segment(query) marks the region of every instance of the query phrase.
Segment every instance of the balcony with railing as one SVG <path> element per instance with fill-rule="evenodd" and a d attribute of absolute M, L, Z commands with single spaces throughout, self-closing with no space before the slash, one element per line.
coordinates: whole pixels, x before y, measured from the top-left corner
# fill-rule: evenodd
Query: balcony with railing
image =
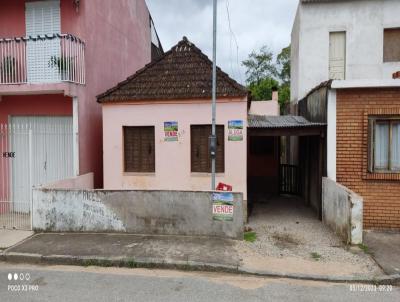
<path fill-rule="evenodd" d="M 85 85 L 85 43 L 75 36 L 68 34 L 55 35 L 51 35 L 5 39 L 0 39 L 0 85 L 27 84 L 36 84 L 59 83 L 65 82 Z"/>

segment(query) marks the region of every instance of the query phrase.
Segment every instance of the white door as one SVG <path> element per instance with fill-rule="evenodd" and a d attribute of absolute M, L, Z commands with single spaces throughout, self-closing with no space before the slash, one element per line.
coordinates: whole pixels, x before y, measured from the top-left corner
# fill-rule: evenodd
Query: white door
<path fill-rule="evenodd" d="M 337 80 L 345 80 L 346 50 L 346 32 L 330 32 L 329 59 L 329 78 Z"/>
<path fill-rule="evenodd" d="M 13 151 L 16 155 L 12 169 L 12 200 L 17 203 L 22 204 L 23 210 L 29 211 L 29 204 L 31 197 L 31 190 L 32 186 L 40 185 L 71 177 L 73 176 L 73 130 L 72 117 L 24 116 L 11 117 L 10 124 L 15 130 L 10 139 Z"/>
<path fill-rule="evenodd" d="M 28 82 L 33 83 L 39 83 L 58 82 L 60 78 L 59 72 L 56 66 L 52 66 L 50 63 L 53 57 L 55 59 L 60 58 L 61 52 L 60 40 L 58 37 L 53 39 L 38 39 L 35 41 L 29 40 L 27 44 L 27 56 Z M 53 34 L 61 34 L 60 0 L 50 0 L 48 1 L 42 1 L 26 2 L 26 35 L 33 37 L 45 37 L 45 35 L 53 36 Z"/>

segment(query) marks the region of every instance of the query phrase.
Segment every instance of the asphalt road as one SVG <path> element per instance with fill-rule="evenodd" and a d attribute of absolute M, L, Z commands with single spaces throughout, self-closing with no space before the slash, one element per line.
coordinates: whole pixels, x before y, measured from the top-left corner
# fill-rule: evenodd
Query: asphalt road
<path fill-rule="evenodd" d="M 400 289 L 395 287 L 389 292 L 364 291 L 380 289 L 363 285 L 357 287 L 352 291 L 349 284 L 339 284 L 282 279 L 276 279 L 218 273 L 184 272 L 161 270 L 130 269 L 60 266 L 52 266 L 13 265 L 0 263 L 0 301 L 93 301 L 98 302 L 107 301 L 186 301 L 194 302 L 199 301 L 304 301 L 380 301 L 400 301 Z M 382 288 L 389 291 L 391 288 Z"/>

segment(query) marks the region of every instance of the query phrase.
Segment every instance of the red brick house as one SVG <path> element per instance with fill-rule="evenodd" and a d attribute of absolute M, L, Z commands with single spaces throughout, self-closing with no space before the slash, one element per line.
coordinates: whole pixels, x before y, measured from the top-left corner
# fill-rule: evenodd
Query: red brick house
<path fill-rule="evenodd" d="M 400 80 L 389 80 L 385 81 L 327 81 L 312 91 L 298 104 L 299 114 L 307 117 L 312 120 L 318 115 L 323 115 L 327 123 L 326 168 L 327 176 L 362 196 L 364 201 L 363 222 L 365 229 L 389 229 L 400 230 L 400 87 Z"/>

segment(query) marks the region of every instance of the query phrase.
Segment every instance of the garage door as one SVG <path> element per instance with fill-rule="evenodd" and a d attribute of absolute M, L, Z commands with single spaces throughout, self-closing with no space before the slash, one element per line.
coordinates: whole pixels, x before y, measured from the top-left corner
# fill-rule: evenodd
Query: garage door
<path fill-rule="evenodd" d="M 12 201 L 19 204 L 20 210 L 28 212 L 30 208 L 31 192 L 31 187 L 71 177 L 73 176 L 73 144 L 72 117 L 54 117 L 42 116 L 38 117 L 26 116 L 19 116 L 10 118 L 10 125 L 12 129 L 10 140 L 12 149 L 15 153 L 15 158 L 12 163 Z"/>

